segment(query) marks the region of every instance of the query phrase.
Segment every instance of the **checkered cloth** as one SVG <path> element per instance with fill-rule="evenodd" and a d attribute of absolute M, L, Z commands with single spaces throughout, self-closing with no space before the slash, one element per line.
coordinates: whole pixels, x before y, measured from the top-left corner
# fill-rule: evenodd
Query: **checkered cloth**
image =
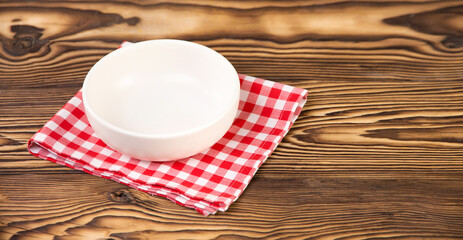
<path fill-rule="evenodd" d="M 29 140 L 28 149 L 35 156 L 100 177 L 107 178 L 151 194 L 165 197 L 176 203 L 196 210 L 206 216 L 220 211 L 224 211 L 239 197 L 261 165 L 273 151 L 288 131 L 300 113 L 307 97 L 307 90 L 244 75 L 239 75 L 241 86 L 239 109 L 235 121 L 223 138 L 210 148 L 189 158 L 168 162 L 152 162 L 135 159 L 115 151 L 107 146 L 93 131 L 85 115 L 81 90 L 60 110 Z"/>

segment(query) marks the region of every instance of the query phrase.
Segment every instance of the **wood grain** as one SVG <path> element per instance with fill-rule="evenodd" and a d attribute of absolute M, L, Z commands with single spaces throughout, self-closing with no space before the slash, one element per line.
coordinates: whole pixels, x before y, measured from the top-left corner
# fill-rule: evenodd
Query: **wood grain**
<path fill-rule="evenodd" d="M 129 1 L 93 1 L 1 1 L 0 9 L 0 239 L 299 239 L 463 239 L 463 1 L 433 1 L 419 0 L 397 1 L 347 1 L 331 0 L 309 1 Z M 81 86 L 86 73 L 97 60 L 117 47 L 122 40 L 137 41 L 159 38 L 173 38 L 194 41 L 213 48 L 228 58 L 240 73 L 269 79 L 309 90 L 309 99 L 293 128 L 259 171 L 241 197 L 225 212 L 207 218 L 159 197 L 154 197 L 111 181 L 95 177 L 33 157 L 26 150 L 27 141 Z"/>

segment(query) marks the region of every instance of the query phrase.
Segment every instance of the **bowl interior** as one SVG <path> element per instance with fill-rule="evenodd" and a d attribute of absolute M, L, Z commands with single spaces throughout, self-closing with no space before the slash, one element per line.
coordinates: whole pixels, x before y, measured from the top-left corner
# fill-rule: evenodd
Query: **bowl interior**
<path fill-rule="evenodd" d="M 198 44 L 176 40 L 155 40 L 138 43 L 116 50 L 103 58 L 91 69 L 86 78 L 83 90 L 87 106 L 103 121 L 118 128 L 135 133 L 144 134 L 175 134 L 203 127 L 220 118 L 233 104 L 236 99 L 236 89 L 240 87 L 237 74 L 232 65 L 222 56 L 213 50 Z"/>

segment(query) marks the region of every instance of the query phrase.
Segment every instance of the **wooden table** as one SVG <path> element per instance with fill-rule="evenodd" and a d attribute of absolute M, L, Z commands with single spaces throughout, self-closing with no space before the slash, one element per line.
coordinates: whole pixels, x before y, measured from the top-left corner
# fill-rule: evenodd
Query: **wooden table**
<path fill-rule="evenodd" d="M 304 239 L 312 237 L 316 239 L 452 239 L 463 238 L 463 1 L 389 1 L 381 2 L 328 0 L 310 1 L 138 1 L 7 1 L 0 4 L 0 239 Z M 307 89 L 310 97 L 294 127 L 259 171 L 246 190 L 227 212 L 207 217 L 158 197 L 152 196 L 117 183 L 77 171 L 31 156 L 26 149 L 26 141 L 80 89 L 86 73 L 97 60 L 117 47 L 123 40 L 138 41 L 159 38 L 185 39 L 211 47 L 228 58 L 239 72 Z"/>

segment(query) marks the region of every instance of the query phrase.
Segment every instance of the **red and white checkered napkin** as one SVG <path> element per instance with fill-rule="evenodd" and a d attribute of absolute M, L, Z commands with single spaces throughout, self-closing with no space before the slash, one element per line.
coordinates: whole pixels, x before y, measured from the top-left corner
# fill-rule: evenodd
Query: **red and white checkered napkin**
<path fill-rule="evenodd" d="M 131 158 L 110 148 L 96 136 L 86 118 L 82 101 L 81 90 L 29 140 L 28 147 L 32 154 L 44 159 L 98 176 L 116 181 L 148 193 L 165 197 L 178 204 L 195 209 L 204 215 L 214 214 L 218 211 L 224 211 L 240 196 L 260 166 L 273 151 L 288 131 L 300 113 L 307 97 L 307 91 L 286 85 L 245 75 L 240 75 L 241 87 L 239 110 L 236 118 L 232 126 L 222 139 L 209 149 L 190 157 L 176 161 L 158 163 Z"/>

